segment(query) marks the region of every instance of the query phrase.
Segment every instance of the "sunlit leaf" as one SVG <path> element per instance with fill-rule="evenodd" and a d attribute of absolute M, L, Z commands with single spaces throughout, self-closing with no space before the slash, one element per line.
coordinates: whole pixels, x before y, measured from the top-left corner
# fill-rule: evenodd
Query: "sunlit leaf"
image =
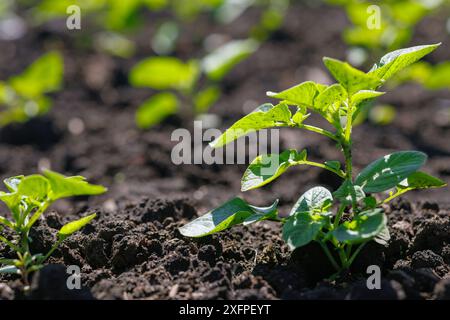
<path fill-rule="evenodd" d="M 258 49 L 259 43 L 251 38 L 246 40 L 236 40 L 229 42 L 218 48 L 203 59 L 202 64 L 203 69 L 209 78 L 216 81 L 221 79 L 230 72 L 231 69 L 243 60 L 248 57 Z"/>
<path fill-rule="evenodd" d="M 419 60 L 426 55 L 434 51 L 437 47 L 441 46 L 439 42 L 438 44 L 417 46 L 398 50 L 389 53 L 382 57 L 379 63 L 375 65 L 369 73 L 369 74 L 381 78 L 379 79 L 387 80 L 395 74 L 406 67 Z"/>
<path fill-rule="evenodd" d="M 284 126 L 288 126 L 291 120 L 291 112 L 286 104 L 281 103 L 275 106 L 271 104 L 266 104 L 262 105 L 252 112 L 235 123 L 223 134 L 210 144 L 212 148 L 218 148 L 252 132 L 268 128 Z"/>
<path fill-rule="evenodd" d="M 382 232 L 386 228 L 387 219 L 382 209 L 375 209 L 373 210 L 369 210 L 359 214 L 353 219 L 355 220 L 345 222 L 336 229 L 332 231 L 332 235 L 340 242 L 343 242 L 349 244 L 355 244 L 359 243 L 364 242 L 373 238 Z"/>
<path fill-rule="evenodd" d="M 246 191 L 258 188 L 267 184 L 279 177 L 282 174 L 291 166 L 297 165 L 300 162 L 306 160 L 306 151 L 299 153 L 295 150 L 287 150 L 280 154 L 275 154 L 261 155 L 254 159 L 245 172 L 241 181 L 241 190 Z"/>
<path fill-rule="evenodd" d="M 142 87 L 148 87 L 160 90 L 170 89 L 185 90 L 190 89 L 198 77 L 199 73 L 198 63 L 196 61 L 192 61 L 185 63 L 176 58 L 170 57 L 153 57 L 143 60 L 134 66 L 130 73 L 130 82 L 133 86 Z"/>
<path fill-rule="evenodd" d="M 416 151 L 404 151 L 393 153 L 375 161 L 365 168 L 356 178 L 355 183 L 356 184 L 362 187 L 365 192 L 371 193 L 384 191 L 394 187 L 399 183 L 421 167 L 426 161 L 427 157 L 424 153 Z"/>
<path fill-rule="evenodd" d="M 58 235 L 61 238 L 65 238 L 80 230 L 82 228 L 91 222 L 96 216 L 96 214 L 95 213 L 88 216 L 82 218 L 75 221 L 70 222 L 66 224 L 59 230 Z"/>
<path fill-rule="evenodd" d="M 75 176 L 67 177 L 58 173 L 49 170 L 45 170 L 44 173 L 45 176 L 48 180 L 51 188 L 51 192 L 50 196 L 52 200 L 56 200 L 62 198 L 74 196 L 87 195 L 96 195 L 101 194 L 107 191 L 105 187 L 98 185 L 89 184 L 84 177 L 80 176 Z"/>
<path fill-rule="evenodd" d="M 50 52 L 40 57 L 34 62 L 20 75 L 12 77 L 9 81 L 13 89 L 22 96 L 29 98 L 35 98 L 45 93 L 54 91 L 60 88 L 63 74 L 63 57 L 57 52 Z"/>
<path fill-rule="evenodd" d="M 139 128 L 146 129 L 151 127 L 161 122 L 166 118 L 171 115 L 175 114 L 178 110 L 179 104 L 177 97 L 173 94 L 169 92 L 165 92 L 156 94 L 139 106 L 139 107 L 136 113 L 136 122 Z"/>
<path fill-rule="evenodd" d="M 368 89 L 379 86 L 381 84 L 381 80 L 376 76 L 365 73 L 353 67 L 349 64 L 338 60 L 326 57 L 324 60 L 325 65 L 333 76 L 348 92 L 351 95 L 361 90 Z"/>
<path fill-rule="evenodd" d="M 302 212 L 322 211 L 325 204 L 333 202 L 333 197 L 330 191 L 323 187 L 319 186 L 311 189 L 304 193 L 297 201 L 291 210 L 289 215 L 292 216 Z"/>
<path fill-rule="evenodd" d="M 216 233 L 232 227 L 232 226 L 243 223 L 245 221 L 250 222 L 251 220 L 246 220 L 256 214 L 261 214 L 266 215 L 276 210 L 276 205 L 273 205 L 267 208 L 259 208 L 248 204 L 240 198 L 234 198 L 221 206 L 190 222 L 179 229 L 181 234 L 188 237 L 201 237 Z"/>

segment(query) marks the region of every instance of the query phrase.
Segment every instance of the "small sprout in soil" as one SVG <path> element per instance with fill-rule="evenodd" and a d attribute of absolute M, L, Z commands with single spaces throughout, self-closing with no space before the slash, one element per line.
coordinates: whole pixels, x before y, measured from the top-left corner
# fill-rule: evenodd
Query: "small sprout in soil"
<path fill-rule="evenodd" d="M 45 94 L 57 91 L 61 86 L 64 66 L 62 56 L 57 52 L 49 52 L 38 59 L 29 66 L 22 74 L 14 76 L 4 82 L 0 81 L 0 127 L 16 122 L 25 122 L 34 117 L 46 114 L 49 110 L 53 102 Z"/>
<path fill-rule="evenodd" d="M 95 213 L 64 225 L 57 234 L 57 240 L 47 253 L 34 253 L 30 251 L 29 245 L 32 240 L 29 234 L 31 229 L 36 222 L 52 203 L 59 199 L 73 196 L 88 195 L 96 195 L 104 193 L 107 189 L 102 186 L 89 184 L 84 177 L 78 176 L 69 177 L 47 170 L 42 175 L 16 176 L 3 180 L 9 192 L 0 192 L 0 200 L 5 203 L 11 213 L 11 220 L 0 215 L 0 231 L 9 229 L 7 233 L 0 234 L 0 241 L 7 245 L 16 254 L 16 258 L 0 258 L 0 273 L 6 273 L 17 274 L 21 276 L 26 290 L 29 286 L 29 274 L 42 268 L 44 262 L 64 240 L 87 224 L 96 217 Z"/>
<path fill-rule="evenodd" d="M 372 240 L 385 245 L 390 237 L 382 205 L 411 190 L 442 187 L 446 185 L 443 181 L 418 170 L 425 164 L 427 157 L 424 153 L 416 151 L 400 151 L 385 156 L 371 163 L 354 177 L 353 171 L 352 134 L 355 119 L 364 104 L 383 94 L 376 90 L 390 77 L 435 50 L 439 44 L 407 48 L 389 53 L 367 73 L 358 70 L 347 63 L 332 58 L 324 58 L 324 63 L 338 83 L 328 86 L 308 81 L 279 93 L 267 93 L 270 97 L 282 100 L 278 105 L 265 104 L 237 122 L 222 135 L 210 144 L 214 147 L 221 147 L 234 140 L 251 132 L 272 127 L 292 127 L 312 131 L 332 139 L 343 153 L 344 165 L 335 160 L 320 163 L 309 160 L 306 151 L 287 150 L 279 154 L 259 155 L 249 166 L 242 178 L 242 192 L 264 186 L 279 177 L 291 166 L 308 165 L 328 170 L 342 179 L 342 185 L 333 193 L 321 186 L 310 189 L 299 198 L 287 217 L 278 214 L 277 201 L 268 207 L 258 207 L 250 205 L 240 198 L 235 198 L 180 228 L 181 235 L 192 237 L 201 237 L 213 234 L 239 224 L 245 225 L 264 220 L 278 221 L 282 224 L 282 237 L 292 250 L 304 246 L 313 241 L 319 243 L 336 272 L 331 278 L 335 278 L 349 268 L 366 243 Z M 309 116 L 308 110 L 319 114 L 331 124 L 334 132 L 304 123 Z M 292 114 L 289 106 L 296 106 L 296 112 Z M 374 195 L 389 191 L 388 196 Z"/>

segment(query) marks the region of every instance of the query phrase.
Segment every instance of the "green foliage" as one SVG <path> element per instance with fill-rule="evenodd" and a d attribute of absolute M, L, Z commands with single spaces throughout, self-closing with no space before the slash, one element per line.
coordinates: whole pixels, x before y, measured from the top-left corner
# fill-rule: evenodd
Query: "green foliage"
<path fill-rule="evenodd" d="M 173 89 L 178 90 L 190 90 L 197 78 L 199 73 L 198 63 L 195 61 L 191 61 L 185 63 L 176 58 L 170 57 L 151 57 L 140 62 L 130 71 L 130 82 L 133 86 L 140 87 L 148 87 L 159 90 Z"/>
<path fill-rule="evenodd" d="M 233 200 L 180 228 L 181 234 L 191 237 L 198 237 L 215 233 L 250 220 L 254 222 L 267 219 L 277 221 L 283 224 L 282 237 L 291 249 L 299 248 L 313 241 L 318 242 L 336 270 L 335 277 L 348 268 L 367 242 L 375 241 L 386 246 L 390 236 L 387 226 L 387 219 L 381 205 L 411 190 L 442 187 L 446 184 L 439 179 L 418 171 L 426 162 L 427 157 L 424 153 L 416 151 L 400 151 L 385 156 L 371 163 L 354 178 L 353 171 L 352 144 L 352 130 L 356 116 L 365 103 L 385 93 L 376 90 L 387 79 L 432 51 L 440 45 L 429 45 L 395 51 L 384 56 L 368 74 L 356 69 L 347 63 L 329 58 L 324 58 L 324 63 L 334 77 L 339 83 L 328 86 L 308 81 L 279 93 L 267 92 L 270 97 L 280 100 L 280 105 L 265 104 L 238 121 L 222 135 L 211 143 L 211 147 L 220 147 L 240 137 L 261 129 L 277 127 L 295 127 L 318 133 L 332 139 L 343 153 L 346 167 L 341 167 L 341 162 L 334 160 L 319 163 L 308 160 L 306 151 L 287 150 L 279 154 L 260 155 L 250 163 L 242 178 L 242 192 L 264 186 L 281 176 L 289 167 L 297 165 L 306 165 L 318 167 L 332 172 L 342 179 L 340 187 L 332 193 L 323 187 L 316 187 L 309 190 L 298 199 L 288 216 L 279 215 L 276 208 L 278 201 L 268 208 L 256 208 L 239 198 Z M 335 130 L 333 132 L 304 123 L 308 117 L 307 110 L 318 113 L 332 124 Z M 293 115 L 288 106 L 294 106 L 298 109 Z M 380 200 L 387 191 L 391 191 L 384 200 Z"/>
<path fill-rule="evenodd" d="M 13 122 L 24 122 L 33 117 L 45 114 L 49 109 L 51 105 L 51 101 L 45 94 L 55 92 L 61 87 L 63 74 L 63 60 L 61 55 L 56 52 L 49 52 L 39 58 L 26 68 L 24 72 L 10 78 L 4 82 L 0 82 L 0 126 L 4 126 Z"/>
<path fill-rule="evenodd" d="M 247 39 L 245 40 L 237 40 L 231 41 L 213 51 L 213 52 L 203 58 L 202 62 L 202 66 L 205 73 L 211 80 L 217 81 L 222 79 L 225 75 L 229 73 L 232 68 L 240 62 L 248 57 L 258 49 L 259 45 L 258 41 L 251 39 Z"/>
<path fill-rule="evenodd" d="M 173 93 L 168 92 L 164 92 L 155 95 L 148 99 L 141 105 L 136 113 L 136 122 L 139 128 L 145 129 L 159 123 L 165 118 L 170 115 L 175 114 L 178 110 L 179 102 L 177 98 Z"/>
<path fill-rule="evenodd" d="M 21 275 L 26 287 L 28 286 L 28 275 L 32 272 L 41 269 L 44 262 L 65 239 L 89 223 L 97 214 L 93 214 L 65 225 L 58 231 L 57 240 L 46 255 L 40 253 L 34 254 L 30 251 L 29 244 L 31 240 L 29 233 L 35 223 L 53 202 L 59 199 L 73 196 L 88 195 L 97 195 L 106 192 L 106 188 L 102 186 L 89 184 L 82 176 L 66 177 L 58 173 L 46 170 L 43 175 L 17 176 L 3 180 L 8 192 L 0 191 L 0 200 L 11 210 L 11 219 L 0 216 L 0 227 L 6 227 L 14 234 L 11 240 L 6 235 L 0 235 L 0 241 L 10 247 L 17 255 L 17 259 L 9 259 L 0 258 L 0 264 L 6 265 L 0 268 L 0 273 L 12 273 Z"/>
<path fill-rule="evenodd" d="M 206 112 L 220 98 L 221 92 L 217 82 L 221 80 L 238 64 L 257 50 L 259 46 L 258 42 L 252 39 L 230 41 L 199 60 L 191 60 L 186 63 L 174 57 L 154 57 L 143 60 L 134 66 L 129 75 L 130 84 L 137 87 L 147 87 L 158 90 L 171 90 L 175 92 L 164 92 L 153 96 L 139 107 L 136 117 L 138 126 L 143 129 L 148 128 L 161 122 L 168 116 L 177 112 L 180 104 L 176 94 L 181 95 L 184 101 L 192 106 L 192 113 L 199 114 Z M 203 74 L 207 79 L 207 86 L 203 89 L 197 89 Z"/>

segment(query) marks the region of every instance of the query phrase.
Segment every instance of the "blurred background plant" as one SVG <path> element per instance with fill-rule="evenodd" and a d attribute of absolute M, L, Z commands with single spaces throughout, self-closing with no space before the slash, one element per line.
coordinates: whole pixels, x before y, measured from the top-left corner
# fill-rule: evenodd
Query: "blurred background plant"
<path fill-rule="evenodd" d="M 48 112 L 51 106 L 52 101 L 46 94 L 56 91 L 61 88 L 64 68 L 62 56 L 57 52 L 49 52 L 39 58 L 26 68 L 21 74 L 11 77 L 5 81 L 0 81 L 0 126 L 4 126 L 14 122 L 25 122 L 34 117 L 42 115 Z"/>

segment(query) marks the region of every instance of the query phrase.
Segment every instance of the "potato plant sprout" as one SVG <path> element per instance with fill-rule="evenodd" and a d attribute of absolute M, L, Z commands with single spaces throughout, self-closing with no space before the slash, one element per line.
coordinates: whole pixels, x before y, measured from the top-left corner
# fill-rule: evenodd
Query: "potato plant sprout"
<path fill-rule="evenodd" d="M 287 150 L 279 154 L 260 155 L 252 161 L 242 178 L 242 191 L 252 190 L 263 186 L 278 178 L 290 167 L 300 165 L 319 167 L 335 174 L 343 180 L 341 186 L 334 193 L 321 186 L 310 189 L 298 199 L 288 216 L 279 215 L 277 207 L 278 200 L 269 207 L 257 207 L 249 204 L 240 198 L 235 198 L 180 228 L 181 234 L 188 237 L 201 237 L 213 234 L 239 224 L 247 225 L 264 220 L 272 220 L 282 223 L 282 237 L 291 249 L 302 247 L 313 241 L 319 243 L 336 272 L 331 278 L 335 278 L 349 268 L 366 243 L 372 240 L 386 245 L 390 237 L 387 225 L 387 218 L 381 205 L 411 190 L 441 187 L 445 185 L 443 181 L 418 170 L 426 163 L 427 155 L 418 151 L 400 151 L 385 156 L 371 163 L 355 176 L 353 168 L 352 133 L 355 118 L 365 103 L 385 93 L 377 90 L 384 82 L 399 71 L 435 50 L 441 44 L 434 44 L 401 49 L 387 54 L 367 73 L 357 70 L 349 64 L 332 58 L 324 58 L 325 66 L 338 83 L 328 86 L 308 81 L 279 93 L 268 92 L 268 96 L 280 100 L 279 105 L 265 104 L 235 123 L 222 135 L 212 142 L 211 146 L 217 148 L 251 132 L 271 127 L 292 127 L 312 131 L 332 139 L 343 153 L 345 164 L 334 160 L 320 163 L 309 160 L 306 151 Z M 317 113 L 327 120 L 335 130 L 330 131 L 305 123 L 309 116 L 308 110 Z M 292 114 L 289 106 L 296 106 L 296 112 Z M 388 196 L 382 196 L 389 190 Z"/>
<path fill-rule="evenodd" d="M 0 258 L 0 273 L 17 274 L 21 276 L 26 289 L 29 285 L 28 278 L 29 274 L 42 268 L 44 262 L 65 239 L 89 223 L 96 215 L 95 213 L 66 224 L 59 230 L 56 241 L 47 253 L 34 253 L 30 251 L 29 245 L 32 240 L 30 236 L 30 231 L 33 226 L 53 202 L 59 199 L 73 196 L 88 195 L 96 195 L 104 193 L 107 189 L 102 186 L 89 184 L 80 176 L 66 177 L 60 174 L 46 170 L 43 175 L 16 176 L 3 180 L 9 192 L 0 192 L 0 200 L 5 203 L 11 213 L 11 220 L 0 215 L 0 241 L 7 245 L 15 254 L 17 258 Z M 4 232 L 6 227 L 9 232 Z"/>

